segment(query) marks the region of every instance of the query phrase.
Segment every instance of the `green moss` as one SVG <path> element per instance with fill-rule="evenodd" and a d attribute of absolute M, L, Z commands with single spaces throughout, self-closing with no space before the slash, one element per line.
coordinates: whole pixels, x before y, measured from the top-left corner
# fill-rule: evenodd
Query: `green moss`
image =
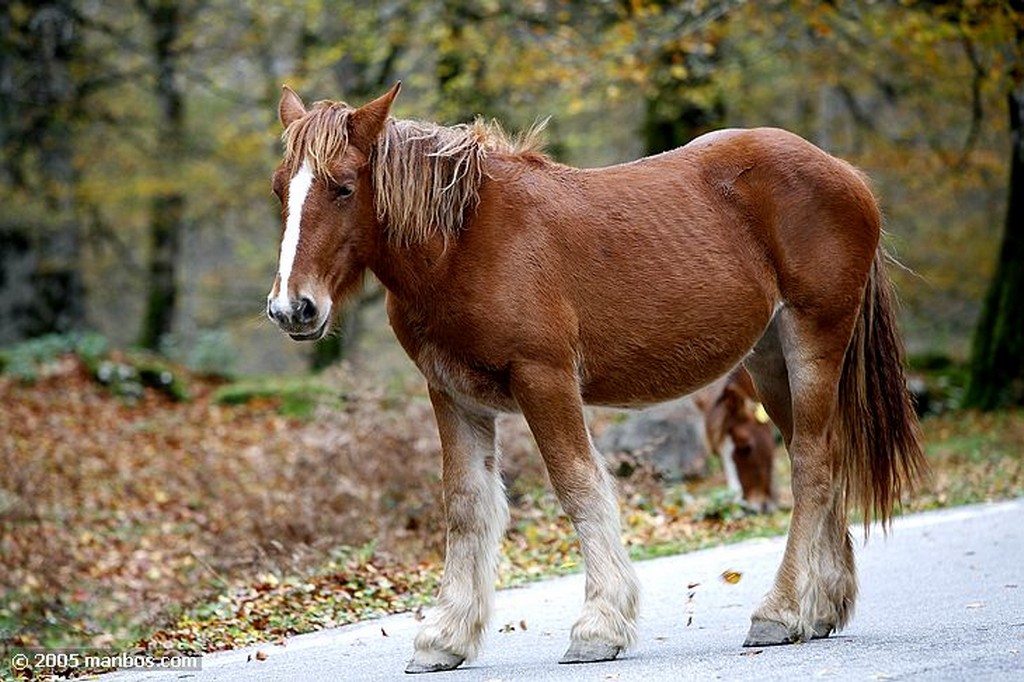
<path fill-rule="evenodd" d="M 256 378 L 234 382 L 218 389 L 214 396 L 214 401 L 220 404 L 233 405 L 244 405 L 259 400 L 270 400 L 277 404 L 279 412 L 284 416 L 300 419 L 310 419 L 317 405 L 326 404 L 340 407 L 344 406 L 344 398 L 323 384 L 305 377 L 297 378 Z"/>

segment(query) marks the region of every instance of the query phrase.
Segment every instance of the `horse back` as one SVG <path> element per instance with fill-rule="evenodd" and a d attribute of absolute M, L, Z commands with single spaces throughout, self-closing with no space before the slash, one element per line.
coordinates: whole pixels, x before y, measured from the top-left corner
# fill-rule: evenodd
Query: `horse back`
<path fill-rule="evenodd" d="M 851 226 L 842 214 L 864 201 L 877 213 L 873 199 L 855 170 L 794 135 L 773 128 L 714 132 L 672 152 L 602 169 L 580 170 L 536 160 L 493 159 L 481 190 L 480 203 L 464 231 L 434 263 L 434 287 L 444 294 L 396 316 L 420 320 L 410 325 L 399 320 L 396 330 L 412 356 L 428 358 L 436 376 L 440 367 L 450 383 L 455 377 L 484 403 L 508 403 L 511 399 L 501 381 L 519 356 L 576 369 L 586 401 L 600 404 L 643 405 L 691 392 L 730 370 L 751 350 L 781 303 L 827 294 L 827 279 L 843 268 L 830 265 L 852 253 L 873 253 L 877 239 L 867 224 Z"/>

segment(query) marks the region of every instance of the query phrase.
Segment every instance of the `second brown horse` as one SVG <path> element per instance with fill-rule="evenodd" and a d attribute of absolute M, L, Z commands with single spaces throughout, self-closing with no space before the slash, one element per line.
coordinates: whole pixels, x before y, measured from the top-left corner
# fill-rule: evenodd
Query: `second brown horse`
<path fill-rule="evenodd" d="M 775 511 L 779 505 L 774 478 L 774 455 L 775 445 L 773 429 L 757 400 L 756 391 L 749 373 L 741 366 L 731 372 L 723 379 L 695 396 L 697 407 L 703 412 L 706 438 L 708 449 L 719 456 L 729 489 L 740 496 L 743 506 L 752 512 L 765 513 Z"/>

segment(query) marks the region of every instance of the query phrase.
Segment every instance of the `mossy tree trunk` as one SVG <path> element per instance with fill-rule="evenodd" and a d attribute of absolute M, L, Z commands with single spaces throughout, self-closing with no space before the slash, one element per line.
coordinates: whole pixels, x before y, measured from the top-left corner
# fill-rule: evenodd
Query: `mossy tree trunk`
<path fill-rule="evenodd" d="M 158 116 L 156 148 L 167 188 L 162 189 L 151 199 L 150 240 L 146 307 L 139 342 L 143 348 L 157 349 L 162 338 L 172 331 L 178 296 L 177 277 L 180 262 L 185 219 L 186 197 L 180 189 L 175 189 L 171 174 L 179 172 L 185 135 L 185 111 L 179 64 L 181 56 L 179 41 L 182 32 L 183 12 L 178 0 L 137 0 L 153 31 L 153 53 L 156 71 L 155 93 L 158 107 Z"/>
<path fill-rule="evenodd" d="M 987 410 L 1024 404 L 1024 131 L 1022 127 L 1022 109 L 1024 105 L 1024 67 L 1012 75 L 1012 83 L 1008 97 L 1012 146 L 1008 204 L 1003 236 L 996 269 L 984 302 L 982 313 L 973 341 L 969 383 L 964 402 L 966 406 Z M 1024 38 L 1024 31 L 1018 31 L 1020 38 Z"/>
<path fill-rule="evenodd" d="M 7 343 L 42 334 L 80 329 L 85 323 L 85 290 L 81 270 L 82 230 L 76 202 L 77 169 L 75 165 L 73 141 L 74 125 L 81 97 L 78 71 L 82 62 L 82 28 L 71 0 L 53 0 L 22 6 L 18 12 L 7 3 L 0 3 L 0 264 L 0 342 Z"/>

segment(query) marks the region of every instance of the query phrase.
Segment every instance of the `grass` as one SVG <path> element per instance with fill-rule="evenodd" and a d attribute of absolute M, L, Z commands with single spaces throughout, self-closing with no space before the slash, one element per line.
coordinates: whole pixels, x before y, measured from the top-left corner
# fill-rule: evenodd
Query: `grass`
<path fill-rule="evenodd" d="M 345 398 L 327 385 L 307 377 L 294 378 L 264 377 L 254 377 L 231 382 L 217 389 L 213 396 L 213 401 L 218 404 L 227 405 L 245 405 L 256 402 L 267 401 L 275 403 L 281 414 L 288 417 L 304 420 L 310 419 L 318 406 L 323 405 L 337 409 L 345 409 Z"/>
<path fill-rule="evenodd" d="M 931 478 L 917 493 L 907 508 L 915 511 L 1019 497 L 1024 493 L 1024 410 L 1017 410 L 993 413 L 960 412 L 952 413 L 926 421 L 926 453 L 932 466 Z"/>
<path fill-rule="evenodd" d="M 340 369 L 316 379 L 215 381 L 174 370 L 187 389 L 187 400 L 146 385 L 130 400 L 98 382 L 94 368 L 111 354 L 82 361 L 58 351 L 44 369 L 18 369 L 32 375 L 0 377 L 0 655 L 27 646 L 193 651 L 210 651 L 280 638 L 392 612 L 420 609 L 437 590 L 444 540 L 439 484 L 439 447 L 430 408 L 418 384 L 382 390 Z M 716 477 L 698 484 L 665 485 L 642 466 L 620 482 L 625 541 L 633 558 L 641 559 L 786 532 L 789 513 L 745 517 Z M 914 511 L 1024 495 L 1021 449 L 1024 438 L 1024 410 L 992 414 L 951 412 L 923 423 L 933 474 L 904 508 Z M 581 561 L 571 528 L 560 512 L 524 424 L 512 419 L 502 425 L 512 522 L 505 538 L 499 582 L 502 587 L 581 569 Z M 788 467 L 782 457 L 779 489 L 788 490 Z"/>

